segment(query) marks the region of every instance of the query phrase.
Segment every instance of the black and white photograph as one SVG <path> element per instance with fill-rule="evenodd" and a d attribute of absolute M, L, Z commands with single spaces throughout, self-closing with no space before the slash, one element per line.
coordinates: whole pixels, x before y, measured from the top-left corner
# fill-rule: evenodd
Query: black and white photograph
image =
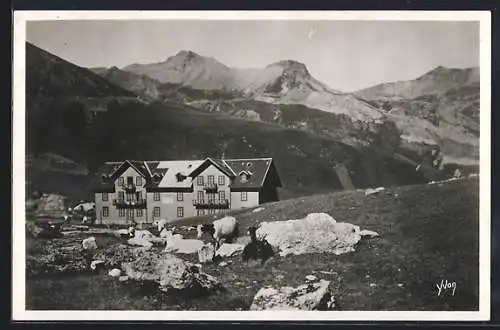
<path fill-rule="evenodd" d="M 13 318 L 42 320 L 57 319 L 227 320 L 231 319 L 320 320 L 488 320 L 490 313 L 490 17 L 488 12 L 74 12 L 17 12 L 14 16 L 13 254 Z"/>

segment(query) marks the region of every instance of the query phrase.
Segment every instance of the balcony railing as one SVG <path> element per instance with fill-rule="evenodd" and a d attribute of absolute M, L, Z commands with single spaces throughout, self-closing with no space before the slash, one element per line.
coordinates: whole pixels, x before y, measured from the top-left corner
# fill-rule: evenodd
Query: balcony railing
<path fill-rule="evenodd" d="M 146 208 L 146 200 L 143 199 L 135 200 L 134 200 L 114 199 L 112 204 L 118 208 Z"/>
<path fill-rule="evenodd" d="M 205 185 L 204 190 L 208 193 L 213 193 L 217 192 L 218 189 L 218 185 L 214 183 L 209 183 Z"/>
<path fill-rule="evenodd" d="M 122 185 L 122 187 L 126 192 L 131 193 L 135 192 L 136 191 L 136 187 L 133 183 L 130 183 Z"/>
<path fill-rule="evenodd" d="M 197 200 L 193 200 L 193 205 L 198 209 L 228 209 L 229 207 L 229 200 L 226 199 L 222 200 L 205 200 L 195 199 Z"/>

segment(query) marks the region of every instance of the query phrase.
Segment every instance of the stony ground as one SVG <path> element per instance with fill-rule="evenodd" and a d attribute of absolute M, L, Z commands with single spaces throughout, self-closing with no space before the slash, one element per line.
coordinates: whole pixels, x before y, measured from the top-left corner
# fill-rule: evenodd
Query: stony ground
<path fill-rule="evenodd" d="M 262 221 L 279 221 L 302 218 L 309 213 L 326 212 L 338 221 L 352 223 L 364 229 L 377 231 L 382 237 L 361 241 L 354 252 L 339 256 L 324 254 L 278 257 L 271 260 L 264 266 L 249 267 L 241 263 L 239 257 L 230 258 L 231 264 L 222 267 L 213 265 L 202 266 L 204 271 L 219 278 L 226 288 L 223 292 L 204 298 L 186 300 L 167 297 L 154 288 L 132 282 L 120 282 L 108 276 L 83 273 L 61 276 L 34 276 L 27 280 L 27 309 L 62 309 L 219 310 L 247 310 L 256 292 L 265 285 L 292 286 L 303 284 L 305 275 L 312 274 L 333 282 L 338 310 L 478 310 L 479 200 L 477 177 L 443 184 L 411 186 L 389 189 L 366 197 L 363 191 L 344 192 L 284 201 L 267 205 L 259 213 L 239 212 L 235 215 L 242 225 L 243 230 Z M 455 295 L 445 292 L 438 296 L 436 286 L 442 279 L 457 283 Z M 40 249 L 41 240 L 31 240 L 26 251 L 34 256 Z M 110 244 L 120 239 L 103 236 L 96 237 L 98 244 Z M 206 222 L 206 217 L 183 220 L 182 225 Z M 196 256 L 179 255 L 184 259 L 196 262 Z M 81 242 L 81 237 L 59 239 Z M 186 232 L 185 237 L 193 236 L 194 232 Z"/>

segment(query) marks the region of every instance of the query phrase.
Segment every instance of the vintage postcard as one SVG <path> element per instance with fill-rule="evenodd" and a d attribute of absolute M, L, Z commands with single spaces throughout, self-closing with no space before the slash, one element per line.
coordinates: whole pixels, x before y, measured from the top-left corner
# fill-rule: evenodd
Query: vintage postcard
<path fill-rule="evenodd" d="M 386 320 L 425 321 L 490 320 L 490 154 L 491 34 L 489 11 L 431 12 L 420 11 L 222 12 L 18 11 L 14 13 L 13 260 L 13 320 Z"/>

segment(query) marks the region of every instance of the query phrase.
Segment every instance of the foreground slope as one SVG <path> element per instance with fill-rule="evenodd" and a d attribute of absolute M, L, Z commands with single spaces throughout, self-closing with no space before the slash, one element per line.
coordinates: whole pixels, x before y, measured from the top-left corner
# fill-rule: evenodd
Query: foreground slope
<path fill-rule="evenodd" d="M 381 237 L 360 242 L 355 251 L 339 256 L 323 254 L 277 257 L 262 267 L 245 267 L 238 257 L 232 258 L 232 263 L 223 267 L 204 265 L 202 270 L 219 278 L 228 291 L 206 298 L 188 300 L 184 299 L 168 298 L 154 287 L 149 290 L 135 283 L 123 283 L 104 275 L 77 275 L 70 277 L 29 279 L 27 283 L 27 309 L 38 309 L 205 310 L 244 310 L 248 309 L 256 292 L 263 286 L 295 286 L 303 283 L 306 275 L 311 274 L 333 282 L 337 310 L 406 311 L 473 311 L 478 309 L 479 199 L 478 178 L 470 178 L 442 184 L 409 186 L 385 190 L 373 195 L 365 196 L 364 191 L 354 191 L 306 197 L 264 205 L 264 210 L 256 213 L 250 210 L 235 215 L 241 224 L 242 232 L 252 225 L 257 225 L 263 221 L 279 221 L 301 218 L 312 212 L 326 212 L 340 222 L 347 222 L 379 233 Z M 454 297 L 448 291 L 438 296 L 436 286 L 442 279 L 458 283 Z M 189 221 L 182 221 L 183 225 L 207 222 L 208 218 L 194 218 Z M 81 238 L 75 238 L 73 244 L 81 244 Z M 187 237 L 194 235 L 192 231 L 183 233 Z M 29 253 L 39 253 L 33 247 Z M 183 257 L 192 261 L 197 257 Z"/>

